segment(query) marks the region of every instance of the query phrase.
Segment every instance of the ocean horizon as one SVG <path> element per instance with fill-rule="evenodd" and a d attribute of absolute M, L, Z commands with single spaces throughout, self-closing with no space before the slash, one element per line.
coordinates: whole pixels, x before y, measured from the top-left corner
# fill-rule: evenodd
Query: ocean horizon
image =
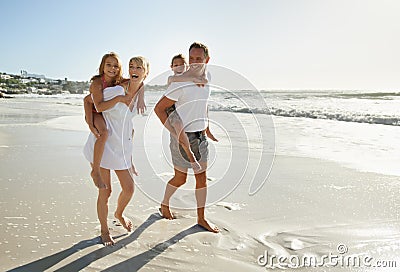
<path fill-rule="evenodd" d="M 344 165 L 363 171 L 394 175 L 400 175 L 398 167 L 400 161 L 398 155 L 400 151 L 400 92 L 394 92 L 327 90 L 280 90 L 258 91 L 248 90 L 232 91 L 213 88 L 209 105 L 210 112 L 223 112 L 240 115 L 242 119 L 251 121 L 254 116 L 270 116 L 275 126 L 284 126 L 283 134 L 275 136 L 277 154 L 287 154 L 325 159 L 338 162 Z M 0 111 L 0 124 L 43 122 L 52 117 L 83 115 L 83 94 L 63 94 L 53 95 L 21 94 L 2 101 L 3 107 L 13 108 L 15 115 L 6 114 Z M 146 91 L 147 115 L 151 115 L 152 109 L 163 93 L 159 91 Z M 19 104 L 30 104 L 32 112 L 28 113 L 18 112 Z M 296 133 L 296 141 L 291 139 Z"/>

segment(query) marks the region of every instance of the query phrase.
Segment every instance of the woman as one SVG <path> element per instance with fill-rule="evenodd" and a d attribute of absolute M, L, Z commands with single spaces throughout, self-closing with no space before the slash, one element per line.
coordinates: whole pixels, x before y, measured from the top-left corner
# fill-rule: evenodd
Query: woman
<path fill-rule="evenodd" d="M 98 189 L 97 212 L 101 227 L 101 239 L 105 246 L 116 244 L 109 232 L 107 221 L 108 211 L 108 200 L 111 194 L 111 181 L 110 170 L 114 170 L 120 182 L 122 190 L 118 198 L 117 208 L 114 215 L 121 223 L 126 230 L 132 231 L 132 222 L 127 218 L 123 216 L 124 210 L 131 199 L 134 191 L 134 183 L 131 173 L 136 174 L 132 161 L 133 144 L 132 140 L 133 134 L 133 126 L 132 119 L 136 112 L 137 102 L 137 95 L 148 73 L 149 65 L 146 59 L 142 57 L 134 57 L 129 62 L 129 73 L 130 77 L 129 81 L 124 82 L 119 85 L 105 88 L 100 95 L 93 93 L 92 98 L 97 110 L 102 113 L 107 125 L 108 135 L 105 145 L 100 165 L 100 171 L 102 182 L 106 185 Z M 84 148 L 84 155 L 89 162 L 93 163 L 93 153 L 96 137 L 92 132 L 89 136 Z M 114 97 L 123 96 L 129 98 L 125 100 L 115 100 Z M 105 101 L 113 101 L 114 98 L 115 103 L 102 103 Z"/>

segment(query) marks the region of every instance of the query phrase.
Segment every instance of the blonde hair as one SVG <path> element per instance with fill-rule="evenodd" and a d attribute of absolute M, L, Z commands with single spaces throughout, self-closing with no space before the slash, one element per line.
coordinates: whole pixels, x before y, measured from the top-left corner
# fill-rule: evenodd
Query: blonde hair
<path fill-rule="evenodd" d="M 100 65 L 98 69 L 98 75 L 93 76 L 91 79 L 91 81 L 92 81 L 97 78 L 102 77 L 104 74 L 104 69 L 107 58 L 111 57 L 116 59 L 118 64 L 119 70 L 119 71 L 113 83 L 115 85 L 119 84 L 122 80 L 123 78 L 123 74 L 121 61 L 118 55 L 114 52 L 110 52 L 110 53 L 105 54 L 102 58 Z"/>
<path fill-rule="evenodd" d="M 146 78 L 149 72 L 149 63 L 147 59 L 145 57 L 141 56 L 135 56 L 137 57 L 133 57 L 129 60 L 129 64 L 132 64 L 130 63 L 134 62 L 140 66 L 144 67 L 145 73 Z"/>

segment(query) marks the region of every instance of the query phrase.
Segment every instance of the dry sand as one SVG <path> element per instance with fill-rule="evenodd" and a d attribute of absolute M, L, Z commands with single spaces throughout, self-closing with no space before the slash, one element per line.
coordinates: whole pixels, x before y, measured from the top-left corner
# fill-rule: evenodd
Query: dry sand
<path fill-rule="evenodd" d="M 176 210 L 178 219 L 171 221 L 161 219 L 157 212 L 160 203 L 149 198 L 137 188 L 125 214 L 133 221 L 135 227 L 132 233 L 126 233 L 111 217 L 119 190 L 118 180 L 113 176 L 113 192 L 110 201 L 110 222 L 111 232 L 118 242 L 113 248 L 100 245 L 98 224 L 95 207 L 97 192 L 89 176 L 89 166 L 82 154 L 82 148 L 87 136 L 87 131 L 68 129 L 68 122 L 58 122 L 55 127 L 48 122 L 27 124 L 0 125 L 0 234 L 1 270 L 14 271 L 229 271 L 270 271 L 256 262 L 258 257 L 266 252 L 281 256 L 322 256 L 330 253 L 339 255 L 337 245 L 344 244 L 348 249 L 348 255 L 369 256 L 376 260 L 398 261 L 396 267 L 400 267 L 399 177 L 368 173 L 364 173 L 329 162 L 316 159 L 284 156 L 277 156 L 268 181 L 255 196 L 248 196 L 249 181 L 244 181 L 226 198 L 207 208 L 206 216 L 222 230 L 219 234 L 208 233 L 196 225 L 195 210 Z M 295 271 L 397 271 L 396 268 L 385 269 L 369 268 L 339 267 L 299 268 Z M 148 174 L 154 170 L 139 168 L 140 175 L 137 179 L 138 183 L 149 182 L 158 176 Z M 193 192 L 188 191 L 179 196 L 176 204 L 190 197 Z M 195 186 L 191 177 L 185 187 Z M 73 116 L 75 122 L 82 122 L 81 116 Z M 165 167 L 165 176 L 169 175 L 171 169 Z M 220 156 L 225 156 L 222 149 Z"/>

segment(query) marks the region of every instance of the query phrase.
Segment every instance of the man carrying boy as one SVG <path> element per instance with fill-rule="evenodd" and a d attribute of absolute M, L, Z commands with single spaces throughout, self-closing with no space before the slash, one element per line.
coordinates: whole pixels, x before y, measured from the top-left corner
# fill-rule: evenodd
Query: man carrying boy
<path fill-rule="evenodd" d="M 206 176 L 208 153 L 208 145 L 206 135 L 208 128 L 208 124 L 207 105 L 210 94 L 209 86 L 200 87 L 192 82 L 173 82 L 168 88 L 166 92 L 156 105 L 154 110 L 161 122 L 169 129 L 167 121 L 168 117 L 166 110 L 170 107 L 175 104 L 176 110 L 183 122 L 184 131 L 188 136 L 193 151 L 197 153 L 198 159 L 201 166 L 201 171 L 195 172 L 196 186 L 195 197 L 196 195 L 198 224 L 211 232 L 219 232 L 218 228 L 210 224 L 205 218 L 205 208 L 207 192 Z M 170 146 L 172 159 L 174 166 L 174 176 L 167 184 L 160 210 L 163 217 L 167 219 L 173 219 L 169 206 L 169 200 L 176 190 L 186 182 L 187 176 L 187 171 L 191 166 L 190 162 L 186 160 L 180 151 L 178 140 L 171 136 Z M 189 62 L 190 68 L 187 72 L 194 76 L 200 77 L 204 75 L 206 66 L 209 60 L 208 49 L 204 44 L 194 42 L 189 49 Z"/>

